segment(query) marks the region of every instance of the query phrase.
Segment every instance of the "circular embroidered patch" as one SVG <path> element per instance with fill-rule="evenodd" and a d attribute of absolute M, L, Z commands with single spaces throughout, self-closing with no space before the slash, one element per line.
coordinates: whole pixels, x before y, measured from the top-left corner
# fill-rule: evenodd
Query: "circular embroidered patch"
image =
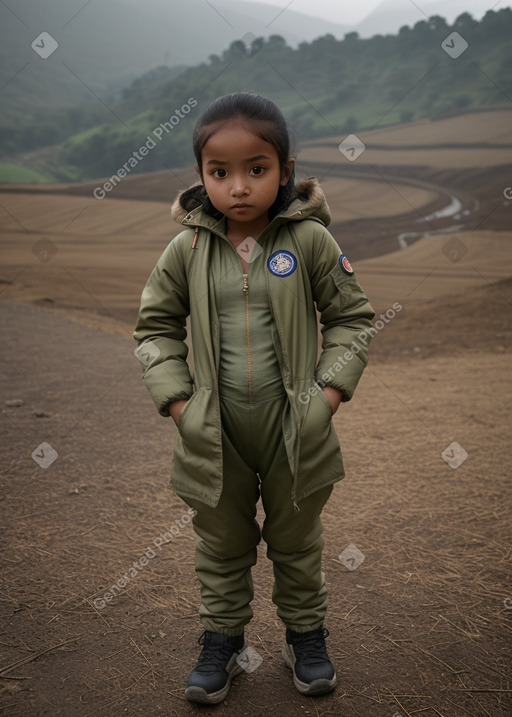
<path fill-rule="evenodd" d="M 282 277 L 288 276 L 294 272 L 297 266 L 297 259 L 292 253 L 284 250 L 280 250 L 273 253 L 269 258 L 267 264 L 268 268 L 272 274 Z"/>
<path fill-rule="evenodd" d="M 341 254 L 339 258 L 340 267 L 346 274 L 350 276 L 354 274 L 354 271 L 347 257 L 343 254 Z"/>

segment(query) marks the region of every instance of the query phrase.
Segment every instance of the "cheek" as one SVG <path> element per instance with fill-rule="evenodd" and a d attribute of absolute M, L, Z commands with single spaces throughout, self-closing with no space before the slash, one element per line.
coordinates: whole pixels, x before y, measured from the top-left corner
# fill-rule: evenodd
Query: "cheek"
<path fill-rule="evenodd" d="M 203 183 L 205 188 L 207 192 L 210 196 L 216 194 L 218 189 L 218 185 L 214 182 L 207 178 L 203 181 Z"/>

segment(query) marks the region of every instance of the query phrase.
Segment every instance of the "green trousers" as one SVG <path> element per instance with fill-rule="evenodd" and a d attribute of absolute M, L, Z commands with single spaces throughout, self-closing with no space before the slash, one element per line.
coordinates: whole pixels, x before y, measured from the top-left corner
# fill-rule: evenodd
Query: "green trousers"
<path fill-rule="evenodd" d="M 277 607 L 277 614 L 286 626 L 298 632 L 304 632 L 322 627 L 328 602 L 324 576 L 321 567 L 321 556 L 324 543 L 320 513 L 332 491 L 332 484 L 320 490 L 298 503 L 299 510 L 294 509 L 291 497 L 292 478 L 282 438 L 282 415 L 286 399 L 284 395 L 259 403 L 243 404 L 221 397 L 221 413 L 223 429 L 223 491 L 215 509 L 187 497 L 186 502 L 198 512 L 192 520 L 196 536 L 195 570 L 201 586 L 200 619 L 204 629 L 231 636 L 240 634 L 253 615 L 251 604 L 254 595 L 251 569 L 257 559 L 257 548 L 262 536 L 267 546 L 267 556 L 273 561 L 274 583 L 272 598 Z M 265 515 L 262 531 L 256 519 L 256 505 L 261 494 Z"/>

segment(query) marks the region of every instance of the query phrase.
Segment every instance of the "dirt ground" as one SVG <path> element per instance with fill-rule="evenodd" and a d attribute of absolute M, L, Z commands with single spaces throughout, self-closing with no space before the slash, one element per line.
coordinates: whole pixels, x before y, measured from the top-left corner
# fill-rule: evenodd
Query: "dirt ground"
<path fill-rule="evenodd" d="M 334 694 L 310 699 L 296 693 L 279 651 L 284 634 L 270 599 L 272 575 L 262 544 L 255 571 L 255 616 L 247 630 L 248 641 L 263 659 L 257 669 L 236 679 L 226 702 L 214 709 L 191 706 L 183 699 L 183 685 L 199 651 L 198 588 L 193 569 L 193 535 L 184 518 L 186 507 L 167 487 L 174 426 L 157 415 L 141 383 L 139 366 L 129 339 L 88 328 L 48 309 L 5 301 L 0 306 L 3 333 L 16 352 L 3 350 L 3 503 L 5 551 L 2 575 L 1 704 L 6 715 L 243 715 L 367 715 L 378 717 L 421 715 L 506 717 L 512 710 L 510 675 L 511 619 L 509 461 L 511 331 L 504 318 L 512 300 L 511 281 L 466 297 L 467 309 L 456 328 L 449 313 L 438 324 L 439 349 L 419 347 L 408 326 L 428 319 L 421 306 L 397 316 L 374 342 L 373 357 L 353 402 L 343 405 L 334 417 L 346 461 L 347 477 L 338 484 L 324 512 L 325 539 L 324 564 L 330 596 L 328 645 L 340 679 Z M 105 601 L 105 592 L 144 555 L 151 556 L 120 593 Z M 440 454 L 456 441 L 469 455 L 456 470 L 445 462 Z M 45 441 L 59 454 L 47 468 L 38 465 L 31 455 Z M 350 571 L 338 556 L 351 544 L 365 556 L 358 568 Z M 153 542 L 179 520 L 183 528 L 158 550 Z M 479 340 L 450 353 L 456 336 L 472 332 Z M 483 299 L 494 322 L 473 310 Z M 431 305 L 429 315 L 433 321 L 442 307 Z M 15 398 L 24 402 L 17 407 L 4 404 Z M 455 459 L 462 449 L 447 451 Z"/>
<path fill-rule="evenodd" d="M 342 405 L 334 418 L 348 476 L 337 485 L 323 513 L 325 544 L 323 561 L 330 596 L 327 645 L 339 677 L 335 692 L 315 699 L 299 695 L 280 654 L 284 631 L 271 601 L 272 571 L 262 542 L 255 570 L 254 618 L 245 634 L 262 661 L 253 671 L 237 677 L 225 702 L 214 708 L 191 705 L 183 696 L 185 681 L 199 654 L 198 585 L 193 569 L 194 539 L 185 504 L 168 489 L 175 424 L 159 416 L 143 385 L 132 334 L 144 281 L 176 227 L 170 221 L 162 176 L 124 182 L 115 201 L 95 202 L 88 188 L 53 188 L 0 191 L 3 263 L 0 272 L 2 466 L 1 481 L 3 562 L 0 577 L 0 714 L 10 717 L 76 717 L 217 715 L 258 717 L 278 713 L 285 717 L 509 717 L 512 713 L 511 654 L 512 609 L 510 480 L 512 248 L 509 203 L 502 192 L 512 181 L 503 169 L 503 152 L 496 167 L 451 168 L 443 153 L 443 165 L 426 169 L 423 198 L 422 219 L 445 201 L 450 184 L 470 213 L 460 217 L 461 230 L 449 231 L 453 217 L 434 222 L 436 232 L 398 251 L 396 236 L 419 217 L 411 207 L 404 211 L 400 196 L 385 217 L 371 217 L 372 180 L 355 180 L 369 192 L 360 196 L 361 220 L 344 220 L 333 228 L 355 248 L 355 270 L 379 315 L 397 303 L 402 307 L 381 324 L 370 350 L 370 363 L 351 402 Z M 437 129 L 432 141 L 440 144 L 456 130 L 449 121 L 444 135 Z M 415 189 L 418 179 L 404 170 L 403 178 Z M 123 589 L 111 587 L 126 575 Z M 428 191 L 438 187 L 434 202 Z"/>

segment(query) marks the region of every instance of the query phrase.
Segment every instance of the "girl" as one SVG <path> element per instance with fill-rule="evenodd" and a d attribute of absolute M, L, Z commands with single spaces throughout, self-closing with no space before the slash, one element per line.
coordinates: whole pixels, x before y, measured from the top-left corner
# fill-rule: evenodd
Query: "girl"
<path fill-rule="evenodd" d="M 252 617 L 253 587 L 251 573 L 262 536 L 276 577 L 272 597 L 286 630 L 283 655 L 298 691 L 309 696 L 334 689 L 336 674 L 325 648 L 327 595 L 321 564 L 323 542 L 320 515 L 336 481 L 345 477 L 339 443 L 331 418 L 341 402 L 350 400 L 367 361 L 368 332 L 374 312 L 333 236 L 325 229 L 331 218 L 324 194 L 314 177 L 295 184 L 288 128 L 277 105 L 258 94 L 234 93 L 217 99 L 204 110 L 194 130 L 193 145 L 200 182 L 181 193 L 173 205 L 173 217 L 186 228 L 168 244 L 144 287 L 134 338 L 152 359 L 143 366 L 143 380 L 161 416 L 171 416 L 177 425 L 170 485 L 195 512 L 193 523 L 196 536 L 195 568 L 201 587 L 200 618 L 204 631 L 199 640 L 203 647 L 198 664 L 189 676 L 185 694 L 193 702 L 218 703 L 226 697 L 232 679 L 248 660 L 243 628 Z M 190 322 L 194 375 L 190 374 L 185 341 L 187 316 Z M 265 516 L 262 532 L 256 519 L 256 504 L 261 495 Z M 322 350 L 318 358 L 317 307 L 322 325 Z"/>

